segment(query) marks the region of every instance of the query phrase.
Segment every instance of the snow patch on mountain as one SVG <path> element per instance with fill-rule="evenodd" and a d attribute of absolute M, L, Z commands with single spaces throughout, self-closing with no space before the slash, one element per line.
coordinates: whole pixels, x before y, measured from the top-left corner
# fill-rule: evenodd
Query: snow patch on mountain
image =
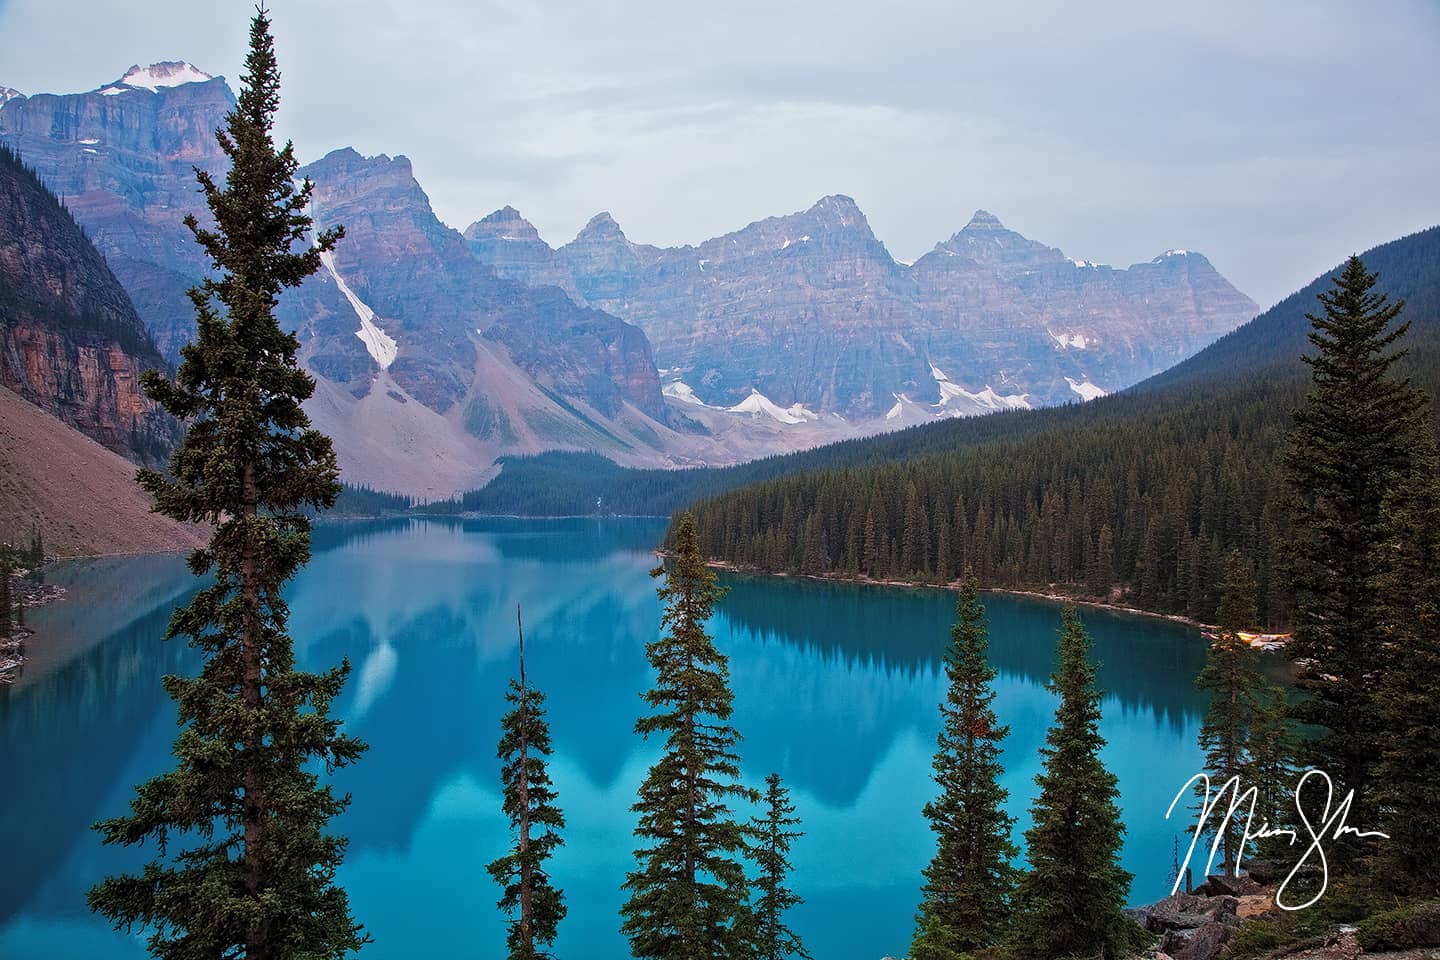
<path fill-rule="evenodd" d="M 1083 403 L 1107 395 L 1107 391 L 1089 381 L 1087 377 L 1084 381 L 1078 381 L 1067 376 L 1066 380 L 1071 390 L 1082 398 Z"/>
<path fill-rule="evenodd" d="M 727 408 L 727 412 L 760 416 L 767 416 L 781 423 L 792 425 L 820 419 L 817 415 L 800 403 L 794 404 L 787 408 L 782 408 L 756 389 L 752 388 L 750 396 L 737 405 Z"/>
<path fill-rule="evenodd" d="M 184 61 L 165 61 L 142 67 L 138 65 L 133 65 L 117 83 L 134 88 L 144 89 L 155 92 L 162 88 L 175 87 L 185 84 L 212 80 L 213 76 Z"/>
<path fill-rule="evenodd" d="M 2 107 L 11 100 L 22 99 L 26 96 L 19 91 L 6 86 L 0 85 L 0 107 Z"/>
<path fill-rule="evenodd" d="M 682 381 L 678 380 L 662 386 L 662 395 L 687 403 L 705 407 L 711 407 L 698 397 L 690 386 Z"/>
<path fill-rule="evenodd" d="M 1058 334 L 1053 331 L 1047 331 L 1052 338 L 1057 342 L 1058 346 L 1062 348 L 1085 349 L 1095 341 L 1083 334 L 1076 333 L 1072 334 L 1062 333 Z"/>
<path fill-rule="evenodd" d="M 903 414 L 904 406 L 904 399 L 901 395 L 896 394 L 896 402 L 885 415 L 885 420 L 893 420 L 898 418 Z"/>
<path fill-rule="evenodd" d="M 388 369 L 398 354 L 398 343 L 379 326 L 375 312 L 357 296 L 340 275 L 334 264 L 333 255 L 327 252 L 320 255 L 322 263 L 352 307 L 360 321 L 361 327 L 354 333 L 365 344 L 367 351 L 382 369 Z"/>
<path fill-rule="evenodd" d="M 943 372 L 931 363 L 930 371 L 940 390 L 940 401 L 932 406 L 956 416 L 963 416 L 1008 409 L 1031 409 L 1027 394 L 1000 395 L 988 384 L 980 392 L 970 392 L 963 387 L 950 381 Z"/>

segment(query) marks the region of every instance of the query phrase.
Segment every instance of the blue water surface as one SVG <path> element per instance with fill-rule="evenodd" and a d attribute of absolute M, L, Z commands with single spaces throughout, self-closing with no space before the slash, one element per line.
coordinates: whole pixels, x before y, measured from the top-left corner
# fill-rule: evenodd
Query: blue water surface
<path fill-rule="evenodd" d="M 494 751 L 506 683 L 516 665 L 515 607 L 524 608 L 528 679 L 546 693 L 555 749 L 551 770 L 569 826 L 552 871 L 570 906 L 555 951 L 560 958 L 610 960 L 630 955 L 619 929 L 620 884 L 633 862 L 633 794 L 658 749 L 631 733 L 650 675 L 643 647 L 658 631 L 659 606 L 649 572 L 663 522 L 609 519 L 601 521 L 406 521 L 326 526 L 317 531 L 314 559 L 287 591 L 301 664 L 318 668 L 348 656 L 355 670 L 337 711 L 372 749 L 336 780 L 355 800 L 336 826 L 351 838 L 340 880 L 374 941 L 361 955 L 371 960 L 434 956 L 503 957 L 503 918 L 494 907 L 499 893 L 483 867 L 507 846 Z M 729 658 L 745 778 L 756 786 L 774 770 L 790 785 L 806 836 L 795 845 L 793 887 L 807 900 L 790 918 L 817 960 L 871 960 L 907 954 L 922 869 L 934 848 L 921 808 L 934 792 L 929 770 L 944 682 L 939 662 L 954 614 L 954 593 L 726 575 L 731 590 L 712 625 L 718 646 Z M 170 611 L 196 587 L 179 556 L 77 562 L 50 572 L 69 592 L 68 601 L 30 612 L 40 633 L 21 681 L 0 691 L 0 956 L 9 960 L 126 960 L 145 956 L 143 935 L 117 932 L 86 910 L 85 892 L 98 878 L 142 862 L 147 852 L 101 847 L 90 823 L 125 811 L 136 783 L 167 768 L 177 726 L 159 677 L 198 668 L 185 643 L 161 640 Z M 1133 903 L 1167 894 L 1179 824 L 1163 819 L 1173 794 L 1202 764 L 1195 742 L 1202 705 L 1192 686 L 1204 654 L 1197 631 L 1162 620 L 1083 610 L 1101 665 L 1106 763 L 1119 778 Z M 1043 685 L 1052 667 L 1060 608 L 1047 602 L 987 594 L 999 717 L 1008 725 L 1005 784 L 1022 831 L 1054 702 Z"/>

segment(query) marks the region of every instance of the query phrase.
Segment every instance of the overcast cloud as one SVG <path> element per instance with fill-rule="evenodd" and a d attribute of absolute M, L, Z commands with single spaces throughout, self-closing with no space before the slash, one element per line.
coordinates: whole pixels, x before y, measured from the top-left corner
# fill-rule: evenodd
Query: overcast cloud
<path fill-rule="evenodd" d="M 520 0 L 276 0 L 272 14 L 284 81 L 280 129 L 309 161 L 338 146 L 409 156 L 440 217 L 458 229 L 507 202 L 519 208 L 554 246 L 568 240 L 595 211 L 610 210 L 632 240 L 666 245 L 697 242 L 760 218 L 799 210 L 829 192 L 853 195 L 893 255 L 909 261 L 964 225 L 975 208 L 988 208 L 1014 229 L 1085 259 L 1126 265 L 1175 247 L 1199 250 L 1264 307 L 1346 255 L 1440 221 L 1440 1 L 1210 0 L 1204 3 L 908 0 L 902 3 L 735 0 L 718 4 Z M 138 6 L 106 0 L 0 0 L 0 83 L 28 93 L 91 90 L 137 63 L 180 58 L 235 82 L 240 74 L 249 2 L 152 0 Z"/>

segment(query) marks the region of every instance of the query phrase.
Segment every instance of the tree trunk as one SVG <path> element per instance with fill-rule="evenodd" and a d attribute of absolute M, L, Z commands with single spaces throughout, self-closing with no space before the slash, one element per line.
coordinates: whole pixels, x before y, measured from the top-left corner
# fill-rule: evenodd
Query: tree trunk
<path fill-rule="evenodd" d="M 241 648 L 243 672 L 241 694 L 250 723 L 261 707 L 262 670 L 260 592 L 257 550 L 247 526 L 242 535 L 241 562 L 241 591 L 244 608 L 241 637 Z M 244 844 L 243 874 L 246 891 L 252 898 L 259 898 L 263 877 L 262 853 L 265 804 L 260 778 L 260 738 L 252 727 L 244 737 L 242 779 L 244 790 L 242 817 Z M 253 463 L 246 463 L 242 476 L 242 522 L 248 524 L 257 514 L 258 496 Z M 246 931 L 246 960 L 268 960 L 270 953 L 265 923 L 253 923 Z"/>

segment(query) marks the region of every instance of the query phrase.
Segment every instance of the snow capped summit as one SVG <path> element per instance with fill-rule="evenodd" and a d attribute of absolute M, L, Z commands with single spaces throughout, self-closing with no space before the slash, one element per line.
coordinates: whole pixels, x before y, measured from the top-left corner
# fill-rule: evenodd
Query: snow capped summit
<path fill-rule="evenodd" d="M 2 107 L 11 100 L 22 99 L 26 96 L 19 91 L 6 86 L 0 85 L 0 107 Z"/>
<path fill-rule="evenodd" d="M 121 85 L 156 92 L 161 88 L 174 87 L 190 83 L 210 81 L 214 77 L 186 62 L 180 61 L 164 61 L 144 67 L 134 64 L 113 86 Z"/>

